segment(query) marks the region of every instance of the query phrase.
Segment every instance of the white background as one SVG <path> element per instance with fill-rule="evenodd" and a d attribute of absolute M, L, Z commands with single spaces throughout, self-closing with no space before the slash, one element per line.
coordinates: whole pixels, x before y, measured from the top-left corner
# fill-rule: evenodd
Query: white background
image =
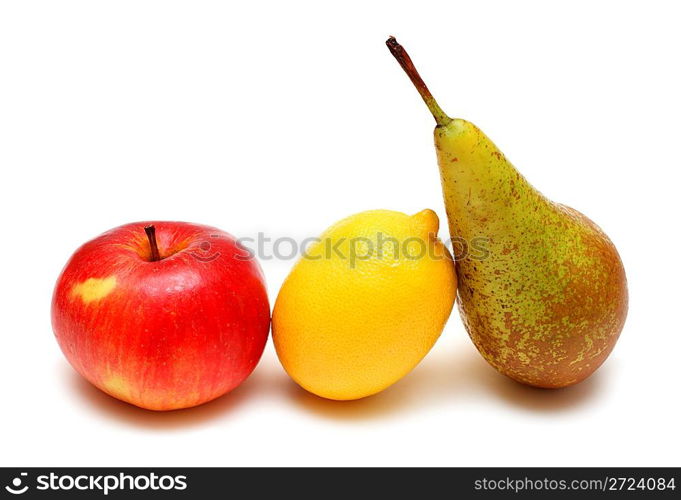
<path fill-rule="evenodd" d="M 681 165 L 681 97 L 679 6 L 672 2 L 338 2 L 255 2 L 91 1 L 6 1 L 0 5 L 0 207 L 2 212 L 0 367 L 0 465 L 517 465 L 679 465 L 679 399 L 681 332 L 679 325 L 679 181 Z M 215 225 L 238 236 L 314 236 L 338 219 L 366 209 L 385 208 L 412 213 L 430 206 L 445 218 L 432 142 L 432 118 L 383 43 L 393 33 L 407 47 L 445 111 L 479 124 L 525 175 L 549 197 L 577 208 L 599 223 L 618 246 L 628 273 L 631 305 L 627 325 L 613 354 L 595 376 L 575 387 L 555 392 L 526 388 L 508 380 L 486 365 L 469 341 L 456 311 L 430 354 L 408 377 L 378 396 L 350 403 L 329 402 L 306 394 L 287 378 L 270 345 L 254 374 L 235 392 L 201 408 L 164 414 L 144 411 L 109 398 L 79 379 L 65 361 L 50 330 L 49 307 L 53 283 L 68 257 L 78 245 L 117 224 L 146 219 L 176 219 Z M 272 304 L 292 261 L 263 261 Z"/>

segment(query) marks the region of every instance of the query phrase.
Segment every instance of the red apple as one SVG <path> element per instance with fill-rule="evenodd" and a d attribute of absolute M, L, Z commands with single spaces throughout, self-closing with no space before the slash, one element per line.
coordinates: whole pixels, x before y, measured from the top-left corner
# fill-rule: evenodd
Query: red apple
<path fill-rule="evenodd" d="M 204 403 L 231 391 L 247 378 L 261 357 L 269 333 L 270 310 L 262 272 L 254 257 L 230 235 L 212 227 L 179 222 L 148 222 L 128 224 L 111 230 L 81 246 L 69 260 L 57 281 L 52 302 L 52 325 L 61 349 L 73 367 L 92 384 L 114 397 L 147 409 L 168 410 L 190 407 Z"/>

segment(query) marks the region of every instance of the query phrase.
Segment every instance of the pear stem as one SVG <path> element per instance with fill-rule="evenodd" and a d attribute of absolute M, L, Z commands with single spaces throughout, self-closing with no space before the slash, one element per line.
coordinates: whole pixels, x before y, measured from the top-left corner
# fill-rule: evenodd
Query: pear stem
<path fill-rule="evenodd" d="M 161 261 L 161 258 L 157 243 L 155 231 L 155 225 L 149 225 L 144 228 L 146 234 L 150 244 L 151 254 L 151 262 Z"/>
<path fill-rule="evenodd" d="M 406 73 L 416 88 L 435 119 L 438 126 L 447 126 L 452 120 L 440 107 L 434 98 L 416 69 L 410 57 L 406 51 L 397 41 L 392 35 L 386 42 L 387 47 Z"/>

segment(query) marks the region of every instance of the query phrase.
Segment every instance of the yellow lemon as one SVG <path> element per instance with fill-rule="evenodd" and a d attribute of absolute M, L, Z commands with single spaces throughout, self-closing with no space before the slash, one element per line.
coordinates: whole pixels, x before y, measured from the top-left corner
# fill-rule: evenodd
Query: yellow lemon
<path fill-rule="evenodd" d="M 309 248 L 284 282 L 275 303 L 272 320 L 273 338 L 278 356 L 288 374 L 302 387 L 318 396 L 339 400 L 352 400 L 378 393 L 399 380 L 415 367 L 436 342 L 450 314 L 456 296 L 456 277 L 451 254 L 437 237 L 439 221 L 433 210 L 424 210 L 412 216 L 389 210 L 374 210 L 353 215 L 333 225 Z"/>

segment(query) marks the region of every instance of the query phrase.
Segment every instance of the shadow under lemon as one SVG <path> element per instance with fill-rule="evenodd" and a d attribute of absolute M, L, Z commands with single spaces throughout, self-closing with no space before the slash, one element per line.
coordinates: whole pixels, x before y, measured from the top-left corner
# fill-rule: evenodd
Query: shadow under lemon
<path fill-rule="evenodd" d="M 523 385 L 499 373 L 485 362 L 472 346 L 456 346 L 451 351 L 428 356 L 410 373 L 394 385 L 376 395 L 353 401 L 333 401 L 313 395 L 291 382 L 288 388 L 292 399 L 296 404 L 325 418 L 351 420 L 361 420 L 388 416 L 425 407 L 445 406 L 463 401 L 496 399 L 506 405 L 532 412 L 562 412 L 577 411 L 597 400 L 604 387 L 612 360 L 586 380 L 574 386 L 555 390 L 537 388 Z"/>

